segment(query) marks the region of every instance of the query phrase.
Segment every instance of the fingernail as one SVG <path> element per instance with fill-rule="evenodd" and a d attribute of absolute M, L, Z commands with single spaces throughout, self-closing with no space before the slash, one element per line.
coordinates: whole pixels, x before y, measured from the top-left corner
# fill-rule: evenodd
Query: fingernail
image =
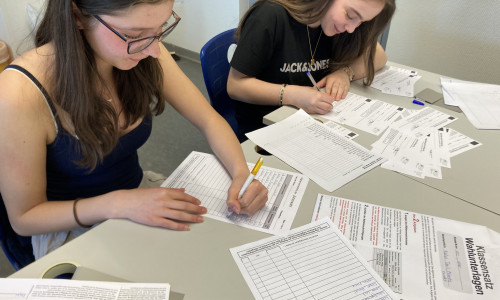
<path fill-rule="evenodd" d="M 203 217 L 199 216 L 198 218 L 197 216 L 197 222 L 201 223 L 202 221 L 203 223 Z"/>

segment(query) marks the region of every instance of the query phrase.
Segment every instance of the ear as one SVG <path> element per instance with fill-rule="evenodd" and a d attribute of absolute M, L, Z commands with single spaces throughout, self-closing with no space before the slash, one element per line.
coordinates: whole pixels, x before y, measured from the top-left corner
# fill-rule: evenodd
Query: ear
<path fill-rule="evenodd" d="M 83 30 L 84 28 L 81 18 L 82 14 L 81 15 L 81 11 L 77 6 L 74 1 L 71 2 L 72 6 L 72 10 L 76 24 L 78 29 Z"/>

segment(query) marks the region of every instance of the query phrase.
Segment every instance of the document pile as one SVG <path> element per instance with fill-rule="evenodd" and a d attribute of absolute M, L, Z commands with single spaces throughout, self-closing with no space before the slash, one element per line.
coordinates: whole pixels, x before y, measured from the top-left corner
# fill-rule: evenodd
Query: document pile
<path fill-rule="evenodd" d="M 371 86 L 372 87 L 379 90 L 384 93 L 396 95 L 401 96 L 414 97 L 414 85 L 421 77 L 416 71 L 404 69 L 392 66 L 387 67 L 389 68 L 384 68 L 375 74 L 375 76 Z"/>
<path fill-rule="evenodd" d="M 464 113 L 472 124 L 479 129 L 500 129 L 500 85 L 487 84 L 456 80 L 442 77 L 441 82 L 444 100 L 444 104 L 458 106 Z"/>
<path fill-rule="evenodd" d="M 429 177 L 438 179 L 442 179 L 441 167 L 451 168 L 450 158 L 456 155 L 481 145 L 481 143 L 471 139 L 450 128 L 443 127 L 456 120 L 456 118 L 433 109 L 429 107 L 413 112 L 392 124 L 388 130 L 384 132 L 380 139 L 372 144 L 371 151 L 378 154 L 388 160 L 381 167 L 402 173 L 421 178 Z"/>

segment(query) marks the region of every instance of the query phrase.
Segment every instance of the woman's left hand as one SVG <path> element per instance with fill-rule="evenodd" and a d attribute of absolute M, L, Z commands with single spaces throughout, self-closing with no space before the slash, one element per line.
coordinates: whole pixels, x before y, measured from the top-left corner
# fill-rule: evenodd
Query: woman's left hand
<path fill-rule="evenodd" d="M 350 87 L 349 75 L 341 69 L 329 74 L 322 79 L 318 83 L 319 88 L 325 88 L 325 92 L 329 94 L 337 101 L 344 99 L 346 97 Z"/>
<path fill-rule="evenodd" d="M 238 195 L 247 177 L 241 176 L 234 179 L 228 191 L 228 197 L 227 201 L 228 211 L 240 214 L 252 215 L 263 207 L 264 207 L 268 199 L 268 191 L 266 187 L 258 180 L 254 179 L 239 200 Z"/>

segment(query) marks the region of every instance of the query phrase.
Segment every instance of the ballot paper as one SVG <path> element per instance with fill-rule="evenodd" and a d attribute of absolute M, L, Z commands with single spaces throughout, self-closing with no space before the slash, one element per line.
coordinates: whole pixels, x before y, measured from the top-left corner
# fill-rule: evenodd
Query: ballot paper
<path fill-rule="evenodd" d="M 79 299 L 89 299 L 112 300 L 128 299 L 141 300 L 169 300 L 170 285 L 166 283 L 134 283 L 112 282 L 88 281 L 53 279 L 32 279 L 10 278 L 0 278 L 0 299 L 56 300 Z"/>
<path fill-rule="evenodd" d="M 438 179 L 442 179 L 441 167 L 451 168 L 451 158 L 454 156 L 482 145 L 479 141 L 474 140 L 450 128 L 441 128 L 431 131 L 427 135 L 417 137 L 411 132 L 390 127 L 381 137 L 380 139 L 373 143 L 371 151 L 383 157 L 387 160 L 380 167 L 421 178 L 429 177 Z"/>
<path fill-rule="evenodd" d="M 265 157 L 263 164 L 255 178 L 268 188 L 268 201 L 264 207 L 251 216 L 234 214 L 227 218 L 228 211 L 226 203 L 228 190 L 232 182 L 231 178 L 220 162 L 214 155 L 193 151 L 176 169 L 165 181 L 161 186 L 171 188 L 184 188 L 186 193 L 200 200 L 202 206 L 206 207 L 208 211 L 205 216 L 221 221 L 226 222 L 272 234 L 280 234 L 289 230 L 301 201 L 309 179 L 302 174 L 266 167 Z M 249 170 L 253 168 L 254 164 L 248 163 Z"/>
<path fill-rule="evenodd" d="M 479 129 L 500 129 L 500 85 L 486 84 L 452 79 L 441 77 L 441 83 L 443 92 L 444 102 L 449 105 L 459 106 L 472 124 Z"/>
<path fill-rule="evenodd" d="M 330 192 L 358 177 L 384 162 L 383 158 L 369 151 L 353 141 L 336 134 L 334 130 L 322 123 L 317 121 L 301 109 L 284 120 L 274 124 L 246 134 L 248 138 L 261 147 L 311 179 Z"/>
<path fill-rule="evenodd" d="M 355 128 L 375 135 L 379 135 L 392 123 L 401 116 L 405 109 L 401 107 L 382 101 L 374 99 L 370 99 L 353 93 L 348 93 L 345 99 L 334 103 L 334 109 L 331 111 L 323 115 L 316 115 L 323 118 L 342 124 L 348 125 Z"/>
<path fill-rule="evenodd" d="M 372 87 L 379 90 L 384 93 L 402 96 L 410 97 L 414 97 L 414 85 L 421 77 L 417 72 L 413 70 L 409 70 L 392 66 L 387 67 L 389 68 L 385 68 L 376 73 L 371 86 Z"/>
<path fill-rule="evenodd" d="M 391 124 L 391 127 L 395 128 L 399 130 L 408 132 L 412 134 L 417 137 L 425 136 L 431 132 L 447 125 L 457 120 L 457 118 L 434 109 L 430 107 L 426 107 L 415 111 L 414 113 Z"/>
<path fill-rule="evenodd" d="M 374 271 L 352 246 L 349 242 L 329 219 L 324 219 L 291 230 L 286 236 L 275 236 L 230 249 L 232 256 L 256 299 L 374 299 L 399 299 Z"/>
<path fill-rule="evenodd" d="M 463 300 L 478 299 L 500 299 L 500 290 L 498 286 L 500 278 L 500 234 L 486 227 L 407 211 L 374 205 L 328 195 L 319 194 L 312 217 L 312 222 L 329 218 L 361 254 L 370 265 L 401 299 L 409 300 L 432 299 L 436 300 L 445 299 Z"/>

